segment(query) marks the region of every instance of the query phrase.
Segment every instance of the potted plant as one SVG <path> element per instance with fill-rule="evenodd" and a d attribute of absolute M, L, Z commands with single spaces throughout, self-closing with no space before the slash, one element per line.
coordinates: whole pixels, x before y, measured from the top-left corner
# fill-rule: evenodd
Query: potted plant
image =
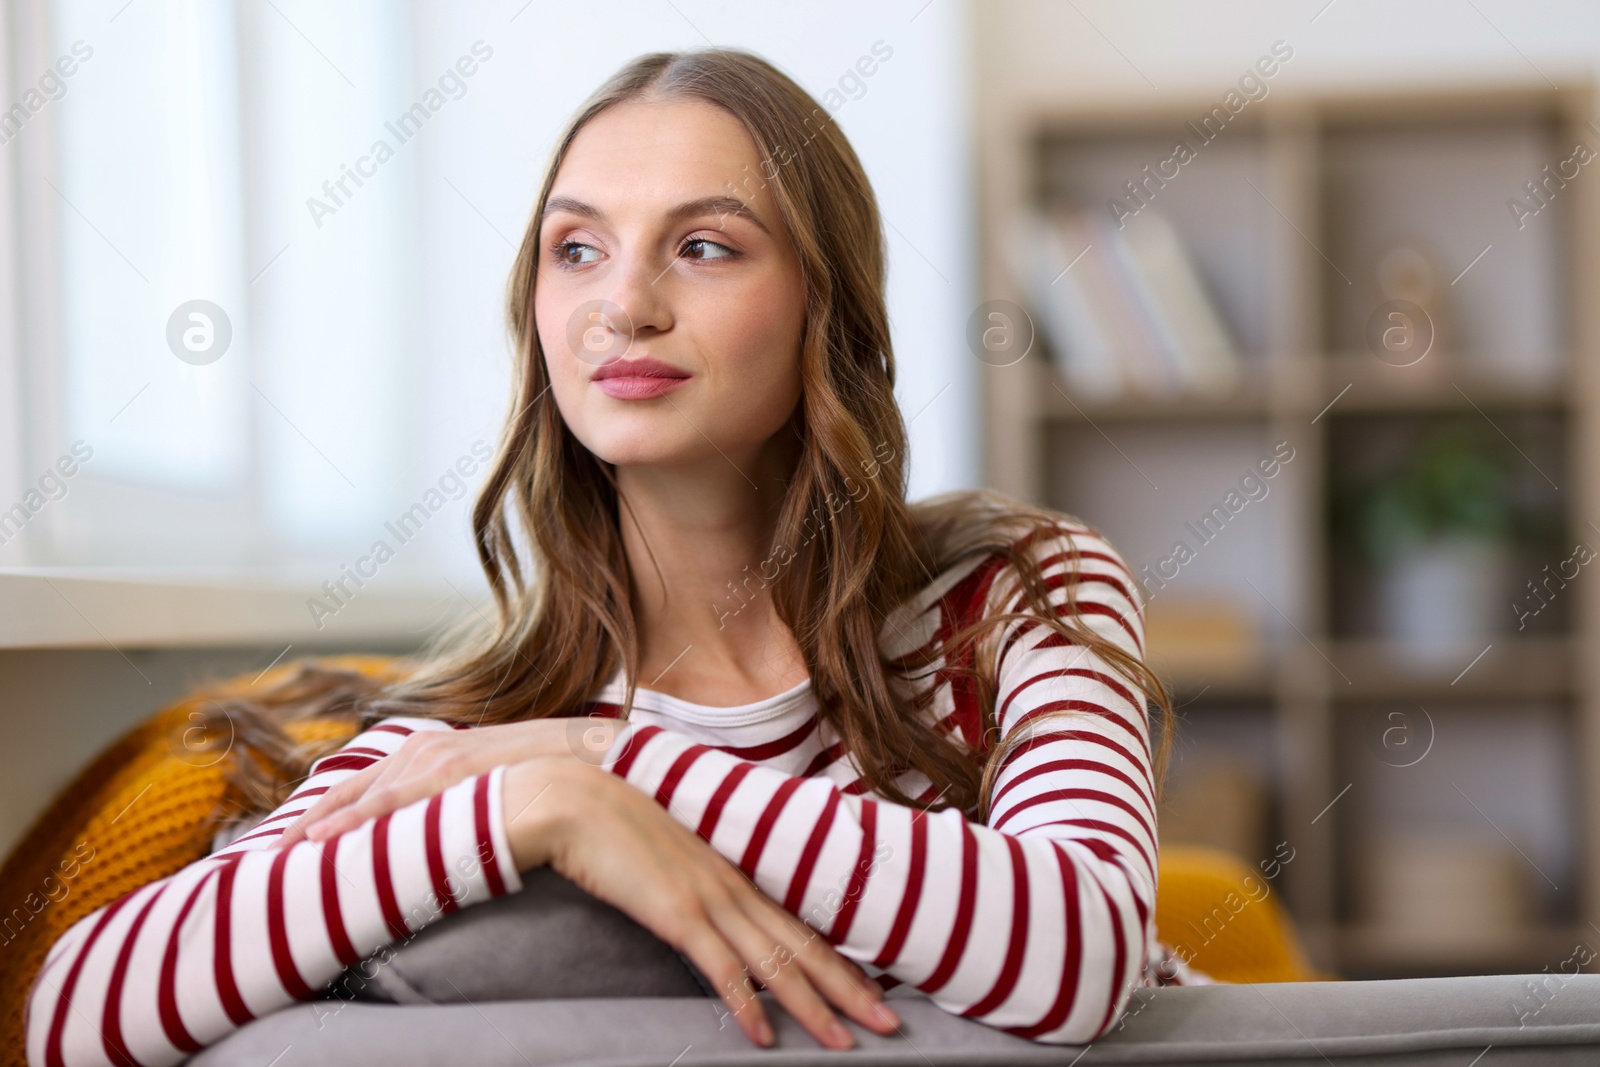
<path fill-rule="evenodd" d="M 1499 631 L 1506 605 L 1513 530 L 1519 520 L 1511 497 L 1508 474 L 1479 436 L 1458 425 L 1443 424 L 1427 429 L 1399 467 L 1358 494 L 1354 516 L 1357 545 L 1377 570 L 1379 632 L 1405 657 L 1435 665 L 1454 662 L 1461 654 L 1473 655 Z"/>

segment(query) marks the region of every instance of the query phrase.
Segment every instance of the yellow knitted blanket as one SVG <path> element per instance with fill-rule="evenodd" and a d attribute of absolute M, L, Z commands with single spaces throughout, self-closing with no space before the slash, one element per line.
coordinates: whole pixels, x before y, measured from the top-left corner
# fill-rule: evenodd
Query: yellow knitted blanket
<path fill-rule="evenodd" d="M 186 749 L 183 739 L 204 699 L 193 695 L 157 713 L 116 740 L 94 759 L 35 821 L 0 869 L 0 1018 L 0 1067 L 25 1067 L 25 998 L 53 943 L 77 920 L 141 887 L 172 874 L 209 853 L 218 817 L 233 806 L 222 761 L 203 766 Z M 311 719 L 289 724 L 287 731 L 297 743 L 345 739 L 352 732 L 348 723 Z M 322 661 L 372 674 L 385 674 L 392 661 L 384 657 L 331 657 Z M 300 664 L 288 663 L 257 679 L 238 679 L 222 688 L 242 691 L 251 684 L 270 685 L 291 675 Z"/>

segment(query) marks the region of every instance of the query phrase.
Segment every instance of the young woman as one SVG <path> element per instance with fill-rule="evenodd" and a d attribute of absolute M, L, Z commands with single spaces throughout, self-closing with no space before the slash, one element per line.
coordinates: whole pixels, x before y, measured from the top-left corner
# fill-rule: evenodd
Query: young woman
<path fill-rule="evenodd" d="M 545 864 L 654 932 L 699 967 L 755 1042 L 773 1041 L 752 975 L 826 1047 L 852 1045 L 839 1013 L 880 1034 L 897 1030 L 881 987 L 908 983 L 949 1011 L 1044 1042 L 1088 1042 L 1109 1029 L 1136 987 L 1190 977 L 1155 939 L 1156 787 L 1166 744 L 1152 753 L 1148 708 L 1172 715 L 1164 689 L 1144 664 L 1136 584 L 1116 551 L 1079 521 L 977 492 L 906 504 L 905 429 L 894 399 L 881 221 L 854 151 L 811 96 L 761 59 L 734 50 L 647 55 L 625 66 L 580 109 L 556 148 L 516 262 L 508 307 L 520 372 L 510 418 L 474 513 L 475 540 L 498 606 L 498 625 L 384 687 L 312 665 L 257 706 L 232 706 L 236 774 L 251 786 L 249 751 L 275 756 L 294 792 L 255 789 L 268 816 L 207 857 L 84 918 L 56 943 L 30 997 L 28 1054 L 31 1064 L 172 1063 L 264 1013 L 317 993 L 347 967 L 444 914 L 521 888 L 520 872 Z M 280 723 L 302 714 L 350 714 L 366 729 L 314 763 L 285 745 Z"/>

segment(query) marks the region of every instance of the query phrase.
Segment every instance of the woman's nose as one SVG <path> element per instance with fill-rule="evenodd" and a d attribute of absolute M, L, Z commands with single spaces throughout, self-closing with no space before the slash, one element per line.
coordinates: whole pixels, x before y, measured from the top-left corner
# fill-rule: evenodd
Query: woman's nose
<path fill-rule="evenodd" d="M 646 328 L 665 329 L 671 322 L 670 291 L 670 273 L 677 257 L 664 261 L 659 257 L 638 250 L 623 253 L 617 270 L 612 275 L 613 285 L 605 295 L 606 303 L 613 309 L 608 326 L 631 339 L 635 333 Z"/>

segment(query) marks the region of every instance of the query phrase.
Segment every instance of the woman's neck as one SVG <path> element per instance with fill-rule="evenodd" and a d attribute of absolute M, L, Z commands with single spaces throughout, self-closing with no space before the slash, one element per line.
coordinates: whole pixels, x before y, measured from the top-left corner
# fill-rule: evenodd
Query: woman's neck
<path fill-rule="evenodd" d="M 795 461 L 795 453 L 773 441 L 757 456 L 715 457 L 701 463 L 668 468 L 619 467 L 615 473 L 622 500 L 620 523 L 632 579 L 634 612 L 640 640 L 639 685 L 691 701 L 718 707 L 745 704 L 788 690 L 809 676 L 796 640 L 774 611 L 770 592 L 748 578 L 763 571 L 771 575 L 770 557 L 776 520 Z"/>

